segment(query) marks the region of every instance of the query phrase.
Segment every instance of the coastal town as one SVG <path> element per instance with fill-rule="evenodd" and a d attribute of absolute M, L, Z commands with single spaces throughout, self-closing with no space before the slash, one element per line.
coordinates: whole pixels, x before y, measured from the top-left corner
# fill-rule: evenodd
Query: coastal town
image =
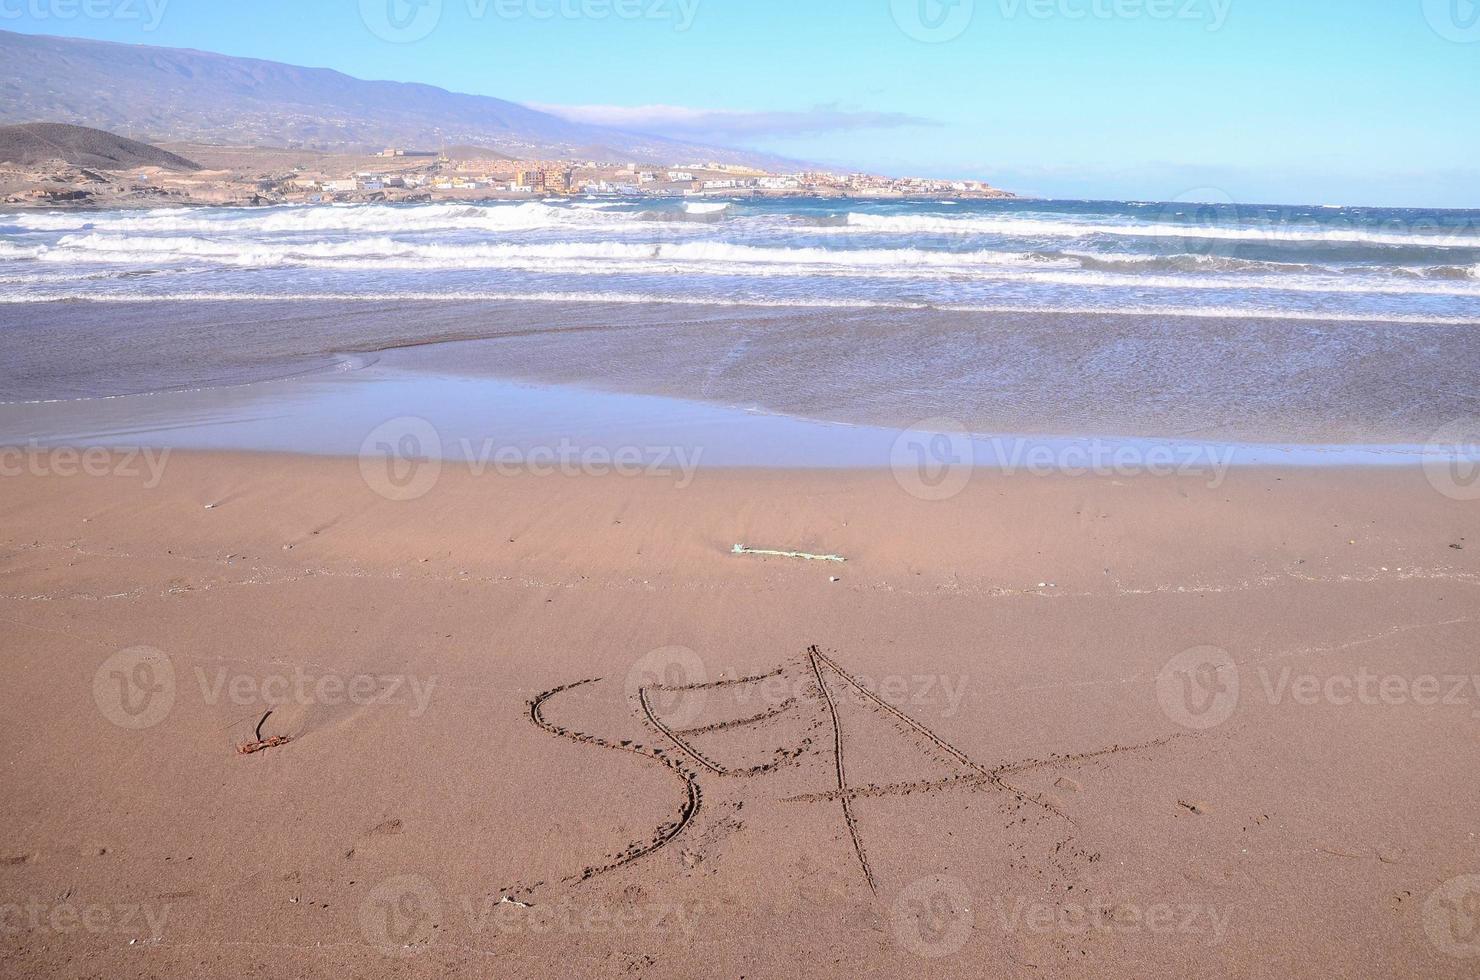
<path fill-rule="evenodd" d="M 249 205 L 548 198 L 570 196 L 614 198 L 669 197 L 773 197 L 800 196 L 896 199 L 930 197 L 989 198 L 1014 196 L 982 181 L 890 176 L 805 169 L 777 173 L 713 161 L 691 161 L 668 164 L 591 160 L 521 160 L 474 146 L 426 150 L 393 147 L 362 155 L 306 150 L 168 144 L 163 147 L 198 169 L 153 165 L 116 169 L 49 160 L 26 167 L 0 163 L 0 200 L 11 206 L 115 206 L 169 204 Z"/>
<path fill-rule="evenodd" d="M 879 176 L 871 174 L 804 170 L 787 173 L 771 173 L 746 167 L 709 161 L 649 167 L 634 163 L 493 160 L 475 155 L 460 160 L 441 153 L 429 162 L 419 162 L 432 155 L 387 148 L 380 158 L 401 165 L 356 171 L 353 175 L 335 178 L 322 173 L 300 172 L 284 177 L 268 190 L 286 195 L 369 195 L 400 191 L 436 195 L 473 191 L 489 196 L 574 195 L 631 197 L 636 196 L 779 196 L 783 195 L 897 197 L 952 194 L 990 196 L 1009 196 L 981 181 Z"/>

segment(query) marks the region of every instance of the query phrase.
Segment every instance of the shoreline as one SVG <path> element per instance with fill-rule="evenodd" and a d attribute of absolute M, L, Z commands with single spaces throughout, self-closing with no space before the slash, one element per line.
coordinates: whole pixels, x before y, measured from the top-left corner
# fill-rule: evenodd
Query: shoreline
<path fill-rule="evenodd" d="M 395 304 L 448 303 L 556 303 L 711 307 L 744 310 L 808 309 L 819 310 L 865 310 L 967 314 L 1040 315 L 1049 316 L 1076 315 L 1139 317 L 1161 316 L 1174 319 L 1232 319 L 1382 325 L 1480 325 L 1480 318 L 1422 314 L 1332 314 L 1309 311 L 1224 308 L 1138 307 L 1126 308 L 1122 305 L 1090 307 L 993 306 L 851 300 L 800 302 L 781 300 L 769 302 L 751 299 L 715 299 L 647 294 L 571 293 L 401 293 L 378 294 L 350 293 L 281 294 L 271 293 L 194 293 L 90 297 L 73 296 L 0 297 L 0 306 L 45 306 L 53 304 L 149 305 L 163 303 L 302 303 L 306 302 Z"/>
<path fill-rule="evenodd" d="M 1436 467 L 1476 460 L 1476 449 L 1457 425 L 1438 430 L 1424 443 L 1324 443 L 1052 432 L 975 432 L 944 416 L 900 427 L 822 418 L 672 396 L 521 379 L 454 375 L 381 365 L 379 358 L 355 361 L 347 355 L 339 364 L 256 381 L 119 395 L 0 403 L 0 450 L 7 470 L 28 467 L 27 459 L 61 450 L 235 451 L 385 460 L 397 464 L 429 459 L 479 473 L 489 469 L 612 467 L 625 456 L 628 468 L 676 466 L 688 479 L 700 467 L 797 470 L 893 470 L 901 480 L 967 480 L 975 473 L 1203 475 L 1217 485 L 1231 468 Z"/>
<path fill-rule="evenodd" d="M 677 414 L 732 411 L 902 430 L 944 419 L 954 431 L 1042 436 L 1110 432 L 1128 439 L 1167 438 L 1214 444 L 1421 446 L 1480 408 L 1468 395 L 1477 351 L 1468 326 L 1135 315 L 972 314 L 922 310 L 853 310 L 559 302 L 468 302 L 445 300 L 344 305 L 329 302 L 53 304 L 0 307 L 1 416 L 45 400 L 85 415 L 83 399 L 112 395 L 119 411 L 128 401 L 197 399 L 194 410 L 217 410 L 189 389 L 216 388 L 222 401 L 262 399 L 268 391 L 309 409 L 324 390 L 342 399 L 361 381 L 359 418 L 365 418 L 370 379 L 425 379 L 401 386 L 414 399 L 399 407 L 382 398 L 377 422 L 416 411 L 421 401 L 445 402 L 431 382 L 439 375 L 525 415 L 507 394 L 508 386 L 569 386 L 597 397 L 666 399 Z"/>

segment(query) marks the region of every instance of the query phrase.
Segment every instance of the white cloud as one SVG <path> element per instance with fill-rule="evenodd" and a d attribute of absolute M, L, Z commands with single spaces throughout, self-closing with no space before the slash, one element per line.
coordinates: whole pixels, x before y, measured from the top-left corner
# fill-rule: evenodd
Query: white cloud
<path fill-rule="evenodd" d="M 623 106 L 599 105 L 553 105 L 531 104 L 531 108 L 571 121 L 672 138 L 720 142 L 759 137 L 792 137 L 839 131 L 938 125 L 934 121 L 913 115 L 845 110 L 835 105 L 826 105 L 800 111 L 763 111 L 706 109 L 667 105 Z"/>

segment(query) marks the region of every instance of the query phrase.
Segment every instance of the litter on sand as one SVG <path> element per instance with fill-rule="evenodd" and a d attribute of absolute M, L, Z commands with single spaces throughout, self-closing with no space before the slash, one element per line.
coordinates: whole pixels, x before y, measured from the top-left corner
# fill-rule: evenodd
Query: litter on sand
<path fill-rule="evenodd" d="M 236 750 L 241 754 L 253 754 L 264 750 L 286 744 L 292 740 L 292 735 L 276 735 L 263 739 L 261 732 L 262 726 L 273 712 L 270 708 L 264 714 L 257 724 L 254 734 L 254 741 L 248 743 L 240 744 Z"/>
<path fill-rule="evenodd" d="M 756 555 L 782 557 L 821 561 L 842 562 L 847 560 L 843 557 L 838 555 L 824 554 L 815 554 L 802 552 L 751 548 L 737 542 L 732 549 L 732 554 L 741 555 Z"/>
<path fill-rule="evenodd" d="M 292 740 L 292 735 L 280 735 L 239 745 L 237 751 L 241 754 L 253 754 L 274 747 L 286 744 Z"/>

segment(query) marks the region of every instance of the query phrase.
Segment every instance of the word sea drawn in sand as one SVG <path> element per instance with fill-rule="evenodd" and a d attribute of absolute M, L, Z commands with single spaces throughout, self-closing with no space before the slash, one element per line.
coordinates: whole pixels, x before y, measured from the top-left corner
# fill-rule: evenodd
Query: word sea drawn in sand
<path fill-rule="evenodd" d="M 855 807 L 856 800 L 962 790 L 985 790 L 1000 793 L 1047 816 L 1073 824 L 1072 818 L 1053 801 L 1014 784 L 1009 777 L 1038 769 L 1164 745 L 1177 735 L 1134 745 L 1115 745 L 1095 751 L 986 766 L 976 761 L 927 726 L 878 695 L 815 645 L 798 659 L 762 674 L 690 685 L 650 684 L 636 688 L 636 707 L 644 724 L 660 741 L 661 747 L 592 734 L 550 722 L 545 713 L 549 703 L 602 680 L 590 677 L 543 692 L 528 703 L 530 721 L 548 733 L 594 747 L 634 754 L 662 765 L 682 787 L 682 803 L 673 818 L 660 826 L 651 836 L 582 869 L 567 881 L 584 881 L 636 862 L 674 843 L 692 826 L 704 799 L 701 779 L 755 779 L 770 776 L 816 755 L 831 759 L 831 786 L 780 797 L 784 803 L 837 804 L 860 872 L 871 892 L 878 886 Z M 950 773 L 944 777 L 891 782 L 853 782 L 849 777 L 848 760 L 858 755 L 841 714 L 839 694 L 845 694 L 891 723 L 898 732 Z M 661 697 L 754 686 L 775 679 L 795 681 L 797 693 L 757 713 L 688 728 L 673 727 L 654 703 Z M 727 766 L 699 744 L 705 738 L 751 730 L 800 713 L 808 724 L 794 744 L 773 749 L 768 761 L 746 766 Z"/>

